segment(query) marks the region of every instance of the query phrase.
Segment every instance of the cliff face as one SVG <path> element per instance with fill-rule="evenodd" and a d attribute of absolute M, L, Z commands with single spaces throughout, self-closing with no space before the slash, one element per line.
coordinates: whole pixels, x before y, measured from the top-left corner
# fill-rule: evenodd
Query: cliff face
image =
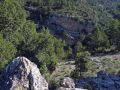
<path fill-rule="evenodd" d="M 39 70 L 36 65 L 26 58 L 24 57 L 19 57 L 15 59 L 6 67 L 6 68 L 2 74 L 0 80 L 1 78 L 0 85 L 0 90 L 48 90 L 48 84 L 44 78 L 42 76 L 39 71 Z"/>
<path fill-rule="evenodd" d="M 36 8 L 31 6 L 28 6 L 26 7 L 27 9 L 30 13 L 29 19 L 35 21 L 36 25 L 37 23 L 38 30 L 42 28 L 43 26 L 47 27 L 51 30 L 56 34 L 57 32 L 57 34 L 63 31 L 71 35 L 71 36 L 75 37 L 79 36 L 80 32 L 83 32 L 88 33 L 92 31 L 95 26 L 92 20 L 90 19 L 84 19 L 81 17 L 72 16 L 64 15 L 56 13 L 50 13 L 46 15 L 47 14 L 45 14 L 41 11 Z"/>
<path fill-rule="evenodd" d="M 74 45 L 78 37 L 79 38 L 81 34 L 82 33 L 83 33 L 87 34 L 91 32 L 92 32 L 93 28 L 94 28 L 94 24 L 89 20 L 77 21 L 79 20 L 75 17 L 66 16 L 57 14 L 53 14 L 49 15 L 45 22 L 45 26 L 47 26 L 55 35 L 59 36 L 59 37 L 64 39 L 68 45 Z"/>
<path fill-rule="evenodd" d="M 52 14 L 50 15 L 49 16 L 47 20 L 46 18 L 47 25 L 50 29 L 56 31 L 56 32 L 63 31 L 64 31 L 70 34 L 74 37 L 78 36 L 80 32 L 84 32 L 88 33 L 88 32 L 92 31 L 93 27 L 94 29 L 94 24 L 89 20 L 87 20 L 79 21 L 78 18 L 73 16 L 74 17 L 62 15 L 60 14 L 61 15 L 57 14 Z"/>
<path fill-rule="evenodd" d="M 75 39 L 79 37 L 81 33 L 88 33 L 92 31 L 94 29 L 95 25 L 92 21 L 91 19 L 82 19 L 82 17 L 80 17 L 80 20 L 78 17 L 74 16 L 62 15 L 63 14 L 53 13 L 45 14 L 40 10 L 39 10 L 36 8 L 29 6 L 28 5 L 27 9 L 30 13 L 29 19 L 33 21 L 35 21 L 35 22 L 37 25 L 37 30 L 40 31 L 42 27 L 46 27 L 50 29 L 52 33 L 53 33 L 61 38 L 63 38 L 64 35 L 62 35 L 63 33 L 66 34 L 67 38 L 64 38 L 68 40 L 66 40 L 69 44 L 69 41 L 73 41 L 73 45 L 75 40 Z"/>

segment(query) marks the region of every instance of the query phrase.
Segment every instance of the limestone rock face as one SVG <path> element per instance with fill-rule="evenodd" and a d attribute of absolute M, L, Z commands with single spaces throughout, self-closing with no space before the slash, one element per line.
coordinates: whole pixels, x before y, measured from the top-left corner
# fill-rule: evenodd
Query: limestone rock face
<path fill-rule="evenodd" d="M 47 25 L 52 30 L 60 32 L 61 31 L 65 31 L 73 36 L 77 37 L 75 36 L 79 34 L 78 30 L 79 31 L 85 30 L 83 31 L 87 32 L 91 32 L 91 30 L 92 30 L 94 26 L 92 22 L 89 20 L 85 20 L 80 22 L 80 21 L 76 19 L 78 18 L 74 16 L 70 16 L 54 13 L 53 15 L 52 13 L 48 16 L 50 17 L 46 19 Z"/>
<path fill-rule="evenodd" d="M 68 16 L 59 14 L 51 14 L 48 16 L 50 17 L 45 20 L 46 22 L 46 26 L 53 32 L 57 35 L 61 35 L 62 33 L 66 33 L 68 35 L 67 40 L 66 39 L 67 44 L 72 45 L 74 45 L 76 41 L 76 38 L 78 38 L 80 34 L 80 32 L 82 32 L 89 33 L 93 31 L 94 26 L 92 22 L 88 20 L 81 21 L 81 22 L 75 17 Z"/>
<path fill-rule="evenodd" d="M 39 71 L 39 70 L 36 65 L 26 58 L 24 57 L 19 57 L 15 59 L 6 67 L 6 68 L 2 74 L 1 76 L 0 85 L 0 90 L 48 90 L 48 84 L 44 78 L 42 76 Z"/>

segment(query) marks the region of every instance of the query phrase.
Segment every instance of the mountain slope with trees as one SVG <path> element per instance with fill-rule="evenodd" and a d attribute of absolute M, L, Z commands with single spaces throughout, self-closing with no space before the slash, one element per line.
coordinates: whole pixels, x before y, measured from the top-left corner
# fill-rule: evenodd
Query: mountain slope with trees
<path fill-rule="evenodd" d="M 76 75 L 78 79 L 84 76 L 93 64 L 96 69 L 94 62 L 90 60 L 90 56 L 102 53 L 102 54 L 111 53 L 119 53 L 120 47 L 120 4 L 119 6 L 120 0 L 83 0 L 1 0 L 0 3 L 0 73 L 6 65 L 14 58 L 19 56 L 23 56 L 29 58 L 27 59 L 33 60 L 32 62 L 36 63 L 41 72 L 47 79 L 49 83 L 54 84 L 54 82 L 50 81 L 50 76 L 55 70 L 60 62 L 71 59 L 75 61 L 75 71 L 72 72 L 73 76 Z M 116 64 L 116 62 L 109 62 L 106 60 L 109 65 L 112 64 Z M 117 69 L 117 74 L 119 71 Z M 90 71 L 91 76 L 92 71 Z M 54 31 L 52 27 L 54 27 Z M 87 28 L 87 32 L 85 28 Z"/>

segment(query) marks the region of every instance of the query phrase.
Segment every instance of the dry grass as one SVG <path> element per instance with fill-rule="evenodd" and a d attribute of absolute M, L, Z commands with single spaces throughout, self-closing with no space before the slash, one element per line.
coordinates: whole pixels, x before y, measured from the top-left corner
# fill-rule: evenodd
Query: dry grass
<path fill-rule="evenodd" d="M 70 76 L 70 73 L 75 69 L 75 65 L 73 63 L 69 62 L 65 63 L 67 62 L 63 62 L 59 63 L 56 69 L 50 76 L 51 80 L 53 78 L 57 81 L 58 81 L 64 77 L 69 76 Z"/>

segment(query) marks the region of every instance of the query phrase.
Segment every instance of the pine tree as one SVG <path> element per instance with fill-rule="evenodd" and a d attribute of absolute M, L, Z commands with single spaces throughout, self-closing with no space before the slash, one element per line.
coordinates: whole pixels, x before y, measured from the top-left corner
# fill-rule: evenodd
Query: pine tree
<path fill-rule="evenodd" d="M 77 53 L 77 55 L 75 61 L 75 65 L 76 69 L 75 67 L 75 73 L 77 73 L 78 79 L 80 77 L 84 77 L 84 73 L 87 72 L 88 68 L 87 65 L 90 59 L 90 54 L 87 52 L 81 52 Z"/>

